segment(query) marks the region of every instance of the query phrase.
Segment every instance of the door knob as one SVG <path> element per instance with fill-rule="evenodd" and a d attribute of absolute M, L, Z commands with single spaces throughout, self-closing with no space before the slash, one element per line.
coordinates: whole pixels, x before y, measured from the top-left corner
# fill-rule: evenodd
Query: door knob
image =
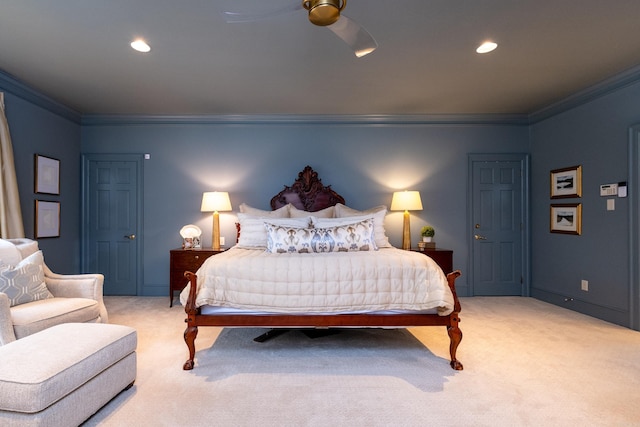
<path fill-rule="evenodd" d="M 131 234 L 129 235 L 125 235 L 124 237 L 130 240 L 134 240 L 136 237 L 136 235 L 135 234 Z"/>
<path fill-rule="evenodd" d="M 486 237 L 482 236 L 475 234 L 477 235 L 474 235 L 475 240 L 487 240 Z"/>

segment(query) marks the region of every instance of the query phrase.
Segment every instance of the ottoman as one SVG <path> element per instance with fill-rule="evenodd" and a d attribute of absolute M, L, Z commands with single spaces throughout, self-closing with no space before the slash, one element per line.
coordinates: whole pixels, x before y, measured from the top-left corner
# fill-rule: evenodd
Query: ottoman
<path fill-rule="evenodd" d="M 136 358 L 137 334 L 135 329 L 126 326 L 97 323 L 68 323 L 51 327 L 0 347 L 0 426 L 77 426 L 96 412 L 121 391 L 132 386 L 136 376 Z"/>

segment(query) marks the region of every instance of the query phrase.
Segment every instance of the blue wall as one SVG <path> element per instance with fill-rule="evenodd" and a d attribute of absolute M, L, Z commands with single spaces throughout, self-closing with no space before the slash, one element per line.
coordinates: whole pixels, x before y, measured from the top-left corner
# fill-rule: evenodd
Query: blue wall
<path fill-rule="evenodd" d="M 640 122 L 640 83 L 634 83 L 609 92 L 590 101 L 531 125 L 532 181 L 531 205 L 532 209 L 532 296 L 624 325 L 630 325 L 630 287 L 639 285 L 629 283 L 629 198 L 603 197 L 599 196 L 599 185 L 629 181 L 628 157 L 629 128 Z M 550 170 L 567 167 L 582 164 L 583 174 L 583 198 L 551 200 L 549 196 Z M 549 232 L 549 203 L 581 203 L 583 215 L 582 236 L 554 234 Z M 607 211 L 606 199 L 615 199 L 615 211 Z M 581 279 L 589 281 L 589 292 L 580 289 Z"/>
<path fill-rule="evenodd" d="M 45 261 L 52 270 L 62 274 L 79 272 L 80 266 L 80 151 L 80 115 L 33 91 L 9 76 L 0 72 L 0 91 L 5 92 L 5 105 L 13 146 L 20 197 L 20 201 L 26 237 L 34 238 L 35 200 L 61 201 L 61 233 L 59 238 L 39 239 L 39 246 L 45 254 Z M 34 193 L 34 157 L 36 153 L 60 160 L 60 196 L 54 196 Z"/>
<path fill-rule="evenodd" d="M 230 243 L 235 238 L 234 223 L 239 202 L 267 209 L 270 197 L 295 179 L 299 171 L 308 164 L 318 171 L 325 185 L 331 184 L 355 209 L 389 203 L 394 189 L 420 189 L 425 209 L 412 215 L 413 235 L 426 223 L 436 226 L 438 246 L 454 249 L 454 266 L 464 272 L 458 283 L 463 296 L 467 288 L 465 272 L 468 262 L 466 227 L 468 153 L 531 153 L 531 295 L 550 302 L 626 326 L 632 325 L 631 289 L 639 295 L 638 283 L 630 283 L 628 254 L 630 238 L 628 199 L 616 198 L 616 211 L 606 211 L 606 198 L 599 197 L 599 185 L 628 180 L 628 134 L 630 126 L 640 123 L 640 72 L 636 71 L 619 80 L 585 92 L 531 116 L 531 126 L 506 119 L 497 124 L 476 120 L 461 124 L 392 118 L 388 120 L 300 118 L 265 120 L 210 118 L 117 118 L 96 116 L 82 117 L 0 73 L 0 89 L 6 92 L 7 113 L 13 139 L 27 237 L 33 236 L 33 154 L 38 153 L 62 159 L 62 196 L 45 198 L 62 202 L 62 238 L 40 240 L 53 271 L 72 272 L 80 271 L 80 159 L 82 153 L 150 153 L 151 159 L 144 162 L 144 230 L 137 231 L 144 239 L 144 294 L 165 296 L 168 280 L 168 250 L 180 246 L 179 228 L 191 222 L 203 228 L 205 246 L 210 244 L 211 215 L 199 212 L 202 191 L 229 190 L 235 212 L 221 214 L 222 234 Z M 583 203 L 582 236 L 550 234 L 549 228 L 549 176 L 550 170 L 576 165 L 583 166 L 583 198 L 559 201 Z M 385 224 L 393 244 L 400 246 L 402 213 L 390 213 Z M 580 291 L 581 279 L 589 280 L 589 292 Z"/>
<path fill-rule="evenodd" d="M 307 163 L 316 170 L 325 185 L 329 185 L 346 199 L 348 205 L 361 209 L 383 204 L 389 206 L 393 190 L 414 189 L 421 192 L 425 210 L 413 213 L 412 228 L 415 244 L 421 226 L 428 223 L 435 227 L 438 246 L 454 250 L 454 267 L 466 271 L 468 259 L 466 228 L 467 153 L 529 152 L 527 127 L 520 125 L 436 125 L 421 123 L 405 124 L 329 121 L 258 123 L 147 123 L 131 124 L 95 119 L 82 127 L 82 153 L 148 153 L 152 158 L 144 162 L 144 230 L 141 234 L 144 240 L 144 293 L 150 295 L 166 295 L 169 271 L 169 250 L 180 246 L 179 228 L 192 222 L 202 228 L 205 247 L 211 244 L 211 215 L 198 211 L 203 191 L 220 190 L 229 191 L 234 212 L 221 214 L 222 235 L 228 243 L 235 240 L 234 223 L 238 205 L 243 202 L 268 210 L 270 198 L 294 180 Z M 402 213 L 396 211 L 387 217 L 386 225 L 392 244 L 401 246 Z M 463 296 L 467 286 L 464 274 L 458 283 Z"/>

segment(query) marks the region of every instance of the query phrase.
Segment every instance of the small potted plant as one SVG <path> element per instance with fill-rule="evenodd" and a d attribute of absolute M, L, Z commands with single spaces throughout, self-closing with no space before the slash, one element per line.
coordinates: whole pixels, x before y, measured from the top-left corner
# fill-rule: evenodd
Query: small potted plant
<path fill-rule="evenodd" d="M 435 229 L 431 226 L 423 226 L 421 230 L 421 234 L 423 242 L 431 242 L 435 234 Z"/>

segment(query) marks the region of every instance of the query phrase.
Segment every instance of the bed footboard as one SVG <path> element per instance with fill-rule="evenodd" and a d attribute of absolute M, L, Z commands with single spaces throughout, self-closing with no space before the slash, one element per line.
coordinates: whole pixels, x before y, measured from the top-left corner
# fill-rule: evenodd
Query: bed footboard
<path fill-rule="evenodd" d="M 191 285 L 187 302 L 185 306 L 187 328 L 184 333 L 184 338 L 189 351 L 189 357 L 183 366 L 184 371 L 194 369 L 195 361 L 195 342 L 198 332 L 198 326 L 239 327 L 296 328 L 328 328 L 351 327 L 403 327 L 426 326 L 443 326 L 447 328 L 447 332 L 450 339 L 450 366 L 455 370 L 463 370 L 463 365 L 456 358 L 457 349 L 462 339 L 462 333 L 459 327 L 461 306 L 455 290 L 455 280 L 461 275 L 460 271 L 455 271 L 447 275 L 447 281 L 454 298 L 454 311 L 447 316 L 441 316 L 434 314 L 395 314 L 386 315 L 366 314 L 312 315 L 244 315 L 240 314 L 226 315 L 202 315 L 195 304 L 197 292 L 197 275 L 191 272 L 185 272 L 185 276 L 189 279 Z"/>

